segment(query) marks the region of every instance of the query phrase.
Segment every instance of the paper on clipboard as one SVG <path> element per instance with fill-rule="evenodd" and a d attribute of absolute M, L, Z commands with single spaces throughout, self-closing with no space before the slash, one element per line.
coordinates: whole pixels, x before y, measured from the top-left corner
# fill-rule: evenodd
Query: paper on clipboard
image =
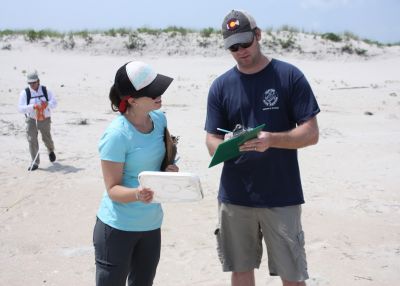
<path fill-rule="evenodd" d="M 258 133 L 264 128 L 265 124 L 262 124 L 250 130 L 244 132 L 238 136 L 229 139 L 221 143 L 217 148 L 213 156 L 209 165 L 209 168 L 227 160 L 234 158 L 240 155 L 239 146 L 245 142 L 251 139 L 256 138 Z"/>
<path fill-rule="evenodd" d="M 166 172 L 144 171 L 138 175 L 138 179 L 141 186 L 150 188 L 154 191 L 154 195 L 152 203 L 179 202 L 192 202 L 200 200 L 204 198 L 199 177 L 195 174 L 182 172 Z"/>

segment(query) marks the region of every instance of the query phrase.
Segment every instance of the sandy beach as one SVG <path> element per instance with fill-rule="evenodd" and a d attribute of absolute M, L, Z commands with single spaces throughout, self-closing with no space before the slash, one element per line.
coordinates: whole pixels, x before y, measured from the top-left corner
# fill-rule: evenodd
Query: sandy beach
<path fill-rule="evenodd" d="M 186 51 L 170 48 L 170 52 L 148 46 L 149 52 L 125 52 L 113 47 L 115 42 L 100 37 L 94 39 L 93 48 L 89 49 L 78 43 L 76 49 L 65 50 L 51 42 L 29 43 L 19 38 L 2 40 L 0 54 L 0 133 L 1 158 L 0 163 L 1 196 L 0 201 L 0 284 L 9 286 L 32 285 L 94 285 L 95 268 L 92 235 L 97 209 L 104 189 L 97 149 L 97 141 L 107 125 L 117 115 L 110 110 L 108 92 L 118 67 L 131 59 L 140 59 L 153 65 L 157 71 L 172 76 L 175 80 L 164 96 L 162 109 L 166 112 L 171 133 L 179 136 L 180 171 L 195 173 L 200 177 L 205 197 L 201 202 L 164 204 L 164 223 L 162 229 L 162 252 L 154 286 L 186 286 L 191 285 L 214 286 L 230 285 L 230 274 L 222 272 L 217 256 L 214 231 L 217 221 L 217 194 L 221 165 L 207 169 L 210 158 L 206 149 L 204 125 L 208 87 L 217 76 L 234 65 L 234 60 L 212 38 L 208 49 L 190 48 L 190 40 Z M 329 48 L 304 36 L 298 40 L 303 44 L 303 53 L 264 50 L 267 55 L 290 62 L 302 70 L 311 84 L 321 109 L 318 119 L 320 128 L 320 140 L 318 145 L 299 150 L 299 157 L 306 203 L 303 207 L 303 221 L 310 278 L 308 286 L 367 285 L 397 285 L 400 275 L 400 47 L 384 48 L 368 47 L 369 57 L 328 52 Z M 44 145 L 40 140 L 41 165 L 37 171 L 27 172 L 30 160 L 25 131 L 24 115 L 17 112 L 17 104 L 20 91 L 26 86 L 25 71 L 33 68 L 39 71 L 41 83 L 53 91 L 58 101 L 58 107 L 52 113 L 52 131 L 56 148 L 57 162 L 49 163 Z M 257 285 L 280 285 L 280 280 L 268 276 L 266 252 L 262 264 L 256 275 Z M 319 52 L 312 53 L 311 47 Z"/>

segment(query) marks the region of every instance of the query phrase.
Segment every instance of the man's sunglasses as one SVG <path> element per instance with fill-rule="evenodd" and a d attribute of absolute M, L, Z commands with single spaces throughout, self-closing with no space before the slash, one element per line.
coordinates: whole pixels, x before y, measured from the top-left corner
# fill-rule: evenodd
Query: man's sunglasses
<path fill-rule="evenodd" d="M 243 50 L 244 49 L 249 48 L 253 43 L 254 39 L 253 37 L 253 41 L 246 43 L 241 43 L 235 44 L 229 47 L 228 49 L 232 52 L 237 52 L 239 49 L 240 46 Z"/>
<path fill-rule="evenodd" d="M 244 49 L 248 48 L 252 45 L 254 41 L 254 37 L 256 36 L 256 29 L 258 28 L 256 28 L 252 30 L 253 34 L 253 38 L 252 38 L 251 42 L 245 43 L 241 43 L 235 44 L 229 47 L 228 49 L 232 52 L 237 52 L 239 50 L 239 46 L 240 47 Z"/>

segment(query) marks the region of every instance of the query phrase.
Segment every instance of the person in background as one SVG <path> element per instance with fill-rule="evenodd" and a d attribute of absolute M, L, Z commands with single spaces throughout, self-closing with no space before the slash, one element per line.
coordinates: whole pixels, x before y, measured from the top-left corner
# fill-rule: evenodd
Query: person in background
<path fill-rule="evenodd" d="M 304 202 L 297 155 L 297 149 L 318 143 L 319 134 L 316 116 L 320 111 L 318 104 L 310 86 L 302 72 L 291 64 L 267 57 L 260 51 L 261 32 L 253 17 L 244 11 L 233 10 L 224 17 L 222 25 L 224 44 L 236 62 L 235 66 L 217 78 L 212 84 L 209 90 L 205 128 L 206 132 L 206 143 L 209 153 L 213 155 L 218 145 L 232 135 L 219 132 L 217 128 L 231 130 L 238 124 L 245 128 L 266 124 L 263 130 L 259 133 L 257 138 L 249 140 L 240 146 L 241 156 L 224 162 L 221 176 L 218 197 L 219 223 L 215 232 L 218 246 L 218 252 L 224 271 L 232 272 L 231 279 L 232 285 L 255 286 L 254 268 L 259 268 L 262 256 L 262 240 L 264 239 L 268 254 L 269 275 L 280 276 L 283 285 L 305 285 L 305 281 L 308 277 L 303 232 L 301 222 L 301 206 Z"/>
<path fill-rule="evenodd" d="M 94 230 L 93 241 L 95 250 L 96 272 L 96 286 L 103 286 L 107 285 L 120 286 L 126 285 L 127 280 L 129 286 L 138 285 L 143 286 L 152 285 L 155 275 L 160 256 L 161 242 L 161 226 L 163 218 L 163 212 L 160 203 L 151 203 L 153 198 L 153 191 L 148 188 L 142 188 L 138 181 L 138 174 L 143 171 L 160 171 L 162 161 L 165 155 L 164 131 L 167 126 L 166 116 L 160 110 L 162 103 L 161 97 L 171 83 L 173 79 L 167 76 L 156 73 L 152 67 L 142 61 L 131 61 L 119 68 L 115 76 L 115 80 L 109 92 L 112 110 L 121 112 L 106 129 L 99 142 L 99 149 L 102 171 L 106 190 L 101 201 Z M 165 171 L 177 172 L 178 168 L 175 164 L 166 166 Z"/>
<path fill-rule="evenodd" d="M 20 92 L 18 107 L 18 111 L 25 114 L 27 127 L 26 128 L 27 136 L 29 145 L 29 149 L 32 161 L 27 171 L 33 171 L 38 169 L 40 162 L 38 138 L 38 132 L 40 131 L 44 143 L 47 149 L 50 162 L 54 162 L 56 159 L 54 144 L 51 133 L 51 110 L 55 108 L 57 104 L 54 94 L 48 89 L 40 84 L 40 80 L 37 71 L 32 71 L 27 74 L 27 81 L 30 86 Z"/>

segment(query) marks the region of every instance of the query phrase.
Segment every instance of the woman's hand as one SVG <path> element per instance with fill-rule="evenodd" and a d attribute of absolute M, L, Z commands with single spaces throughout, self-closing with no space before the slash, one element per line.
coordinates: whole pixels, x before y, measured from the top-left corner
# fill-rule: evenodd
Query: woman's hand
<path fill-rule="evenodd" d="M 137 190 L 136 196 L 136 200 L 145 203 L 149 203 L 153 200 L 154 192 L 149 188 L 142 188 L 140 185 Z"/>
<path fill-rule="evenodd" d="M 167 172 L 177 172 L 179 171 L 179 167 L 177 165 L 173 164 L 172 165 L 168 165 L 165 170 Z"/>

